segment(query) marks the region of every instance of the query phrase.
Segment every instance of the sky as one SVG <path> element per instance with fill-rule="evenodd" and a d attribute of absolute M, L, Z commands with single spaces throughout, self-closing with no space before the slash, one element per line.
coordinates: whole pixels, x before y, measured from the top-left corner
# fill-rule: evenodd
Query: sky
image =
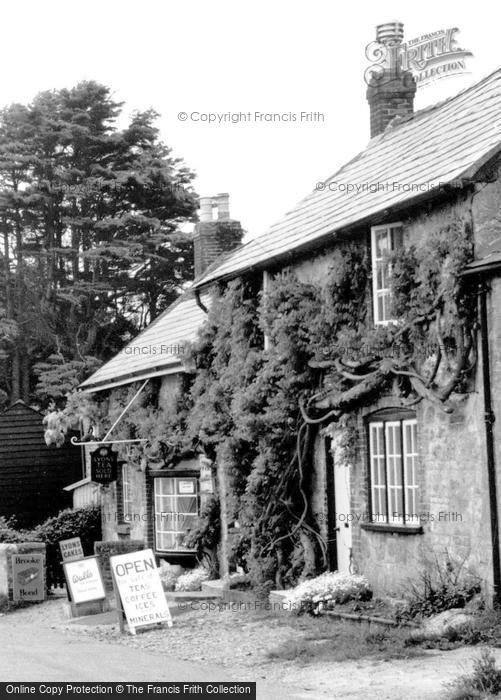
<path fill-rule="evenodd" d="M 336 3 L 332 0 L 256 0 L 244 2 L 225 0 L 140 0 L 59 0 L 4 2 L 2 8 L 0 107 L 15 102 L 28 103 L 41 90 L 73 86 L 83 80 L 96 80 L 110 86 L 116 99 L 125 102 L 124 113 L 153 108 L 161 114 L 158 123 L 162 139 L 197 173 L 195 188 L 202 197 L 229 191 L 231 215 L 242 222 L 247 240 L 261 234 L 297 202 L 366 146 L 369 139 L 369 110 L 365 95 L 364 69 L 369 65 L 364 53 L 366 45 L 375 39 L 375 25 L 397 19 L 404 23 L 406 40 L 442 29 L 459 28 L 458 43 L 474 55 L 467 60 L 468 74 L 435 82 L 418 90 L 415 102 L 416 110 L 455 94 L 501 66 L 498 47 L 501 10 L 485 0 L 406 3 L 393 1 Z M 252 118 L 233 123 L 223 117 L 209 124 L 202 115 L 249 114 Z M 256 118 L 255 113 L 287 115 L 279 121 L 267 121 L 267 117 Z M 323 114 L 307 121 L 300 112 Z"/>

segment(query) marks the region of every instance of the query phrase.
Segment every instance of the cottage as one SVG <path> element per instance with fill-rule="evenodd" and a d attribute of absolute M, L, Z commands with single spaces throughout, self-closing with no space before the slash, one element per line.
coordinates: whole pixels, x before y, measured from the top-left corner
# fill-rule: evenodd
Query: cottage
<path fill-rule="evenodd" d="M 229 218 L 227 197 L 203 198 L 195 242 L 196 279 L 192 288 L 123 351 L 83 383 L 85 392 L 100 393 L 148 379 L 160 382 L 159 401 L 169 402 L 179 389 L 184 368 L 180 354 L 133 353 L 131 347 L 181 346 L 194 338 L 204 320 L 212 291 L 236 279 L 257 279 L 265 292 L 285 270 L 304 283 L 325 286 L 332 264 L 349 248 L 361 266 L 367 260 L 368 277 L 357 307 L 367 329 L 367 346 L 317 359 L 311 363 L 319 370 L 321 387 L 303 408 L 304 421 L 312 427 L 310 506 L 327 550 L 327 567 L 366 574 L 377 592 L 393 592 L 407 579 L 416 577 L 428 559 L 446 555 L 460 559 L 497 595 L 501 584 L 498 535 L 501 427 L 494 417 L 501 415 L 501 281 L 501 69 L 445 102 L 414 112 L 415 80 L 408 71 L 391 67 L 368 87 L 371 139 L 367 148 L 314 190 L 263 235 L 241 246 L 241 226 Z M 104 522 L 106 538 L 140 537 L 160 555 L 173 560 L 189 553 L 183 550 L 183 530 L 199 510 L 207 466 L 200 455 L 192 454 L 172 466 L 125 464 L 114 488 L 106 495 L 105 509 L 116 509 L 118 522 Z M 463 292 L 467 300 L 459 321 L 449 313 L 446 296 L 460 306 Z M 385 25 L 379 40 L 397 42 L 402 38 Z M 440 281 L 430 272 L 438 259 L 443 265 Z M 433 326 L 434 347 L 426 347 L 426 336 Z M 389 345 L 376 352 L 375 343 L 385 338 Z M 125 517 L 134 513 L 144 514 L 144 521 Z M 212 209 L 218 205 L 219 218 L 212 220 Z M 451 268 L 462 263 L 458 274 L 450 275 Z M 462 286 L 450 291 L 448 279 Z M 448 338 L 441 324 L 453 328 Z M 340 419 L 349 413 L 349 423 Z"/>

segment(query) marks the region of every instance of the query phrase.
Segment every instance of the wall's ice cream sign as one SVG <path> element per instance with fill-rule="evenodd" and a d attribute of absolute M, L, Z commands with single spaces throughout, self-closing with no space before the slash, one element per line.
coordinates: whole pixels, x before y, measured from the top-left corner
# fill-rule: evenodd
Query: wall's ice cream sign
<path fill-rule="evenodd" d="M 375 81 L 380 82 L 390 81 L 403 74 L 414 78 L 418 87 L 423 86 L 435 80 L 450 77 L 467 72 L 466 59 L 473 56 L 471 52 L 459 47 L 457 36 L 460 30 L 456 27 L 438 30 L 403 43 L 403 25 L 399 23 L 378 26 L 377 40 L 366 47 L 366 56 L 371 62 L 365 73 L 366 82 L 370 85 Z"/>

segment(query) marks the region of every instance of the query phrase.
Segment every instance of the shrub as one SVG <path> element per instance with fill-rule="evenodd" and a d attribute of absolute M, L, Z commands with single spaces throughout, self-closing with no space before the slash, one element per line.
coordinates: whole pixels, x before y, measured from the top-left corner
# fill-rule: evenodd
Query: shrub
<path fill-rule="evenodd" d="M 463 563 L 455 562 L 447 555 L 444 561 L 435 560 L 434 566 L 423 571 L 417 583 L 410 581 L 410 592 L 407 604 L 400 614 L 403 619 L 430 616 L 454 608 L 463 608 L 481 589 L 478 577 L 463 571 Z"/>
<path fill-rule="evenodd" d="M 473 668 L 473 674 L 462 676 L 452 684 L 453 692 L 451 696 L 451 700 L 482 700 L 488 697 L 497 697 L 501 690 L 501 669 L 496 667 L 495 659 L 491 651 L 484 649 L 474 663 Z"/>
<path fill-rule="evenodd" d="M 15 527 L 15 521 L 12 519 L 7 519 L 3 517 L 0 517 L 0 543 L 9 543 L 16 544 L 31 541 L 38 541 L 38 537 L 31 531 L 23 530 L 17 530 Z"/>
<path fill-rule="evenodd" d="M 162 582 L 163 589 L 166 591 L 174 591 L 178 578 L 181 576 L 175 572 L 170 565 L 162 561 L 159 570 L 159 575 Z"/>
<path fill-rule="evenodd" d="M 76 537 L 81 538 L 84 555 L 92 555 L 95 540 L 101 540 L 101 524 L 100 507 L 93 505 L 74 510 L 68 509 L 62 511 L 56 516 L 50 518 L 33 530 L 35 541 L 40 541 L 46 543 L 48 586 L 64 583 L 64 576 L 61 564 L 61 557 L 59 545 L 60 540 Z"/>
<path fill-rule="evenodd" d="M 209 580 L 209 573 L 205 568 L 200 566 L 185 574 L 179 576 L 175 584 L 175 591 L 197 591 L 201 590 L 201 585 L 203 581 Z"/>
<path fill-rule="evenodd" d="M 317 577 L 303 582 L 290 591 L 288 597 L 290 608 L 299 614 L 306 612 L 317 615 L 323 608 L 330 608 L 337 604 L 344 603 L 350 600 L 371 600 L 372 592 L 366 578 L 359 575 L 336 572 L 326 572 Z"/>

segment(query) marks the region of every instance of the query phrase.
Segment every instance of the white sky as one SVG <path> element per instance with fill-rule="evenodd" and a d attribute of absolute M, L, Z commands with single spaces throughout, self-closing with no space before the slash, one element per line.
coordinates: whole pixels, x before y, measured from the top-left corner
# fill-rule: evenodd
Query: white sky
<path fill-rule="evenodd" d="M 39 90 L 71 86 L 84 79 L 95 79 L 111 87 L 117 100 L 125 101 L 126 112 L 152 107 L 162 114 L 159 123 L 163 140 L 197 172 L 196 189 L 201 196 L 229 191 L 231 212 L 253 236 L 258 235 L 312 189 L 365 146 L 369 138 L 369 115 L 363 73 L 368 64 L 364 56 L 364 47 L 375 38 L 375 25 L 396 18 L 404 23 L 406 40 L 437 30 L 459 27 L 459 45 L 475 54 L 468 62 L 471 75 L 440 81 L 417 92 L 416 108 L 424 107 L 462 89 L 501 66 L 499 51 L 501 10 L 485 0 L 473 2 L 421 0 L 417 3 L 319 0 L 255 0 L 246 3 L 228 0 L 191 0 L 187 2 L 168 0 L 59 0 L 4 2 L 2 8 L 0 106 L 16 101 L 29 102 Z M 324 123 L 239 123 L 206 124 L 177 120 L 178 112 L 284 112 L 319 111 L 325 113 Z"/>

